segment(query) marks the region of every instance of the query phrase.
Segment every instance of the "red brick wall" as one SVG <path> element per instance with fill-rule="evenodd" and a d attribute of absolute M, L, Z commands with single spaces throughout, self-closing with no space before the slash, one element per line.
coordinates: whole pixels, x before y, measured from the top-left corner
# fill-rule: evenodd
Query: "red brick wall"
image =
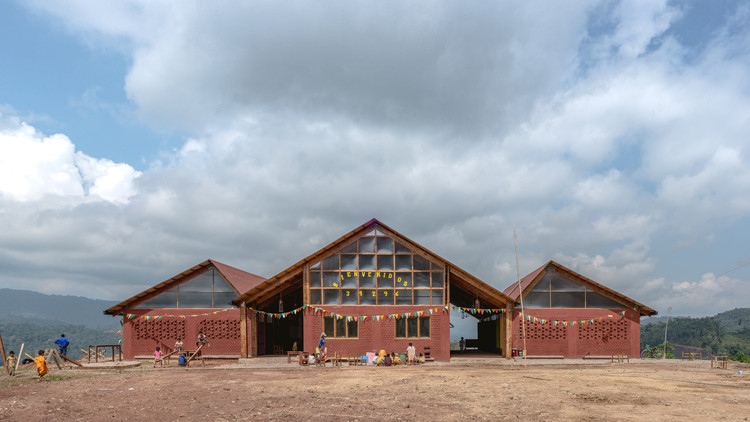
<path fill-rule="evenodd" d="M 205 356 L 231 356 L 240 357 L 240 328 L 239 309 L 234 309 L 213 314 L 182 318 L 169 317 L 147 320 L 142 316 L 158 316 L 167 314 L 196 315 L 217 311 L 219 309 L 158 309 L 154 310 L 128 309 L 124 313 L 137 315 L 129 320 L 126 316 L 123 326 L 123 353 L 125 359 L 132 359 L 136 356 L 152 356 L 157 345 L 167 353 L 173 351 L 177 336 L 181 336 L 185 349 L 194 349 L 199 329 L 203 331 L 209 341 L 210 345 L 202 349 Z"/>
<path fill-rule="evenodd" d="M 362 355 L 368 352 L 377 352 L 383 348 L 388 352 L 405 353 L 409 343 L 412 342 L 418 354 L 424 352 L 426 348 L 430 348 L 431 356 L 437 361 L 450 361 L 450 318 L 448 312 L 439 307 L 440 311 L 431 315 L 425 313 L 425 316 L 430 316 L 430 338 L 409 339 L 395 339 L 395 320 L 372 321 L 369 317 L 365 322 L 359 321 L 358 330 L 358 338 L 354 339 L 340 338 L 327 338 L 326 343 L 329 354 L 336 352 L 340 353 L 343 357 Z M 428 307 L 422 306 L 327 306 L 322 307 L 327 311 L 349 316 L 363 316 L 401 314 L 409 312 L 426 311 Z M 314 305 L 304 311 L 304 351 L 314 351 L 317 346 L 320 335 L 323 330 L 323 313 L 314 311 Z"/>
<path fill-rule="evenodd" d="M 623 310 L 591 309 L 546 309 L 526 309 L 526 315 L 547 320 L 545 324 L 525 320 L 526 334 L 526 348 L 528 356 L 548 356 L 561 355 L 567 358 L 581 358 L 588 355 L 595 356 L 622 354 L 632 357 L 639 356 L 640 338 L 640 314 L 628 309 L 623 316 L 618 313 Z M 514 310 L 513 315 L 513 348 L 523 349 L 522 329 L 519 310 Z M 592 319 L 593 323 L 581 325 L 577 323 L 573 325 L 552 325 L 549 321 L 578 321 Z M 614 315 L 608 319 L 607 315 Z"/>

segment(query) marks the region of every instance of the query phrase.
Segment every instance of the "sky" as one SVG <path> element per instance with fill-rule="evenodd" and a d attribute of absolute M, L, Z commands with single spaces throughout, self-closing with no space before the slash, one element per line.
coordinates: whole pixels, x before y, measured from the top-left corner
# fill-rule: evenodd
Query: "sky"
<path fill-rule="evenodd" d="M 373 217 L 500 290 L 551 259 L 664 314 L 703 316 L 750 305 L 750 1 L 661 1 L 493 2 L 471 1 L 284 1 L 25 1 L 0 3 L 0 287 L 121 301 L 210 258 L 262 276 L 273 276 Z"/>

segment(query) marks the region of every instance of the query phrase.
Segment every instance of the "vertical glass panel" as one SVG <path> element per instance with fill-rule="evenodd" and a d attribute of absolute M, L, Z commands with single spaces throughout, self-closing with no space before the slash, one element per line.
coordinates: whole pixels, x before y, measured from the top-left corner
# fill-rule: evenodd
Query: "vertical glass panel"
<path fill-rule="evenodd" d="M 341 303 L 344 305 L 358 305 L 357 289 L 342 289 L 341 294 Z"/>
<path fill-rule="evenodd" d="M 378 305 L 393 305 L 394 303 L 394 294 L 392 289 L 379 289 L 378 292 Z"/>
<path fill-rule="evenodd" d="M 569 279 L 555 272 L 550 274 L 551 276 L 551 290 L 554 291 L 582 291 L 586 290 L 584 286 Z"/>
<path fill-rule="evenodd" d="M 214 286 L 213 288 L 214 292 L 233 292 L 234 294 L 234 289 L 217 273 L 214 274 Z"/>
<path fill-rule="evenodd" d="M 213 269 L 208 269 L 208 270 L 179 285 L 179 291 L 213 291 Z"/>
<path fill-rule="evenodd" d="M 212 307 L 219 308 L 223 308 L 232 307 L 235 306 L 231 304 L 231 301 L 235 299 L 238 295 L 233 292 L 214 292 L 214 306 Z"/>
<path fill-rule="evenodd" d="M 312 264 L 310 268 L 312 270 L 320 269 L 320 262 L 315 262 L 317 263 Z"/>
<path fill-rule="evenodd" d="M 430 336 L 430 317 L 420 317 L 419 320 L 419 337 L 422 338 L 429 338 Z"/>
<path fill-rule="evenodd" d="M 406 336 L 406 320 L 404 319 L 397 319 L 395 323 L 396 328 L 396 332 L 395 337 L 398 338 L 405 338 Z"/>
<path fill-rule="evenodd" d="M 310 271 L 310 286 L 314 288 L 317 287 L 321 287 L 321 273 L 318 271 Z"/>
<path fill-rule="evenodd" d="M 347 324 L 347 337 L 351 338 L 355 338 L 358 337 L 358 323 L 357 319 L 352 321 L 348 321 Z"/>
<path fill-rule="evenodd" d="M 324 304 L 338 305 L 340 303 L 339 296 L 340 298 L 340 293 L 339 289 L 325 289 L 323 290 L 324 294 Z"/>
<path fill-rule="evenodd" d="M 412 318 L 407 318 L 407 336 L 410 337 L 418 337 L 418 318 L 414 317 Z"/>
<path fill-rule="evenodd" d="M 415 272 L 414 275 L 414 287 L 423 288 L 428 287 L 426 288 L 430 287 L 430 273 L 428 272 Z"/>
<path fill-rule="evenodd" d="M 392 254 L 394 250 L 393 244 L 393 240 L 389 238 L 385 237 L 377 237 L 377 248 L 378 254 Z"/>
<path fill-rule="evenodd" d="M 359 287 L 376 287 L 376 273 L 372 271 L 359 271 Z"/>
<path fill-rule="evenodd" d="M 345 271 L 347 272 L 342 271 L 340 276 L 341 286 L 344 287 L 358 287 L 358 277 L 356 271 Z"/>
<path fill-rule="evenodd" d="M 378 255 L 377 258 L 378 270 L 392 270 L 394 269 L 393 260 L 393 255 Z"/>
<path fill-rule="evenodd" d="M 321 290 L 319 289 L 310 289 L 310 304 L 321 304 Z"/>
<path fill-rule="evenodd" d="M 343 247 L 341 250 L 342 253 L 357 253 L 357 243 L 358 242 L 354 241 Z"/>
<path fill-rule="evenodd" d="M 405 271 L 412 271 L 412 255 L 396 255 L 396 270 Z"/>
<path fill-rule="evenodd" d="M 432 305 L 443 305 L 443 290 L 441 289 L 436 289 L 432 290 Z"/>
<path fill-rule="evenodd" d="M 430 289 L 414 289 L 414 305 L 430 305 L 430 297 L 431 293 Z"/>
<path fill-rule="evenodd" d="M 523 299 L 525 307 L 534 308 L 550 308 L 550 297 L 548 292 L 533 292 L 533 291 L 526 295 Z"/>
<path fill-rule="evenodd" d="M 375 266 L 375 256 L 373 255 L 360 255 L 358 256 L 359 262 L 359 267 L 360 271 L 363 270 L 369 270 L 371 271 L 376 269 Z"/>
<path fill-rule="evenodd" d="M 398 253 L 410 253 L 412 252 L 409 248 L 397 241 L 395 243 L 395 252 Z"/>
<path fill-rule="evenodd" d="M 441 288 L 444 287 L 444 274 L 441 270 L 440 272 L 432 272 L 432 286 Z"/>
<path fill-rule="evenodd" d="M 395 295 L 396 305 L 412 305 L 412 289 L 396 289 L 394 295 Z"/>
<path fill-rule="evenodd" d="M 400 273 L 396 273 L 396 287 L 401 288 L 405 288 L 410 287 L 412 286 L 412 282 L 411 278 L 412 273 L 408 272 L 409 273 L 403 272 L 398 272 Z"/>
<path fill-rule="evenodd" d="M 347 322 L 345 318 L 343 318 L 337 319 L 339 318 L 335 319 L 336 327 L 336 332 L 335 336 L 338 337 L 346 337 L 346 326 L 347 326 L 346 322 Z"/>
<path fill-rule="evenodd" d="M 549 273 L 545 273 L 538 283 L 532 290 L 533 291 L 549 291 L 550 283 L 549 278 L 550 280 Z"/>
<path fill-rule="evenodd" d="M 381 229 L 376 229 L 375 231 L 375 235 L 380 236 L 385 236 L 385 233 L 380 230 Z"/>
<path fill-rule="evenodd" d="M 340 287 L 339 276 L 339 272 L 334 272 L 330 271 L 332 272 L 324 272 L 323 275 L 323 287 Z"/>
<path fill-rule="evenodd" d="M 357 268 L 357 257 L 356 255 L 346 254 L 342 254 L 341 257 L 341 269 L 344 270 L 356 270 Z"/>
<path fill-rule="evenodd" d="M 556 308 L 585 308 L 585 292 L 551 292 L 551 307 Z"/>
<path fill-rule="evenodd" d="M 359 239 L 359 253 L 375 253 L 375 237 L 364 237 Z"/>
<path fill-rule="evenodd" d="M 187 292 L 181 291 L 178 298 L 179 304 L 179 308 L 209 308 L 213 307 L 212 300 L 214 295 L 210 292 Z"/>
<path fill-rule="evenodd" d="M 377 272 L 377 286 L 380 288 L 394 288 L 394 272 Z"/>
<path fill-rule="evenodd" d="M 620 303 L 594 291 L 588 290 L 586 292 L 586 307 L 589 308 L 617 309 L 626 309 L 626 307 Z"/>
<path fill-rule="evenodd" d="M 367 236 L 374 236 L 376 233 L 376 229 L 374 229 L 365 234 Z"/>
<path fill-rule="evenodd" d="M 376 290 L 370 289 L 359 289 L 359 301 L 360 305 L 376 305 Z"/>
<path fill-rule="evenodd" d="M 177 308 L 177 292 L 164 292 L 140 304 L 135 306 L 135 308 L 142 309 L 171 308 Z"/>
<path fill-rule="evenodd" d="M 339 256 L 338 254 L 334 254 L 334 255 L 327 258 L 323 260 L 322 265 L 323 270 L 338 270 L 339 268 Z"/>
<path fill-rule="evenodd" d="M 430 269 L 430 262 L 426 259 L 418 255 L 414 255 L 413 259 L 414 265 L 414 270 L 423 271 L 429 271 Z"/>
<path fill-rule="evenodd" d="M 327 336 L 332 337 L 335 335 L 334 321 L 333 317 L 324 317 L 324 329 L 323 331 L 325 332 Z"/>

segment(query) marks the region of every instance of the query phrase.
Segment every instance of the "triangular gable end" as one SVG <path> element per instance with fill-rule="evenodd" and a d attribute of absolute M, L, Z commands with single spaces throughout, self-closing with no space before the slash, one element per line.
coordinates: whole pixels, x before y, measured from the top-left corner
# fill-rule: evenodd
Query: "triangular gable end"
<path fill-rule="evenodd" d="M 195 273 L 192 277 L 173 283 L 166 289 L 133 306 L 136 309 L 183 308 L 221 308 L 232 307 L 231 302 L 238 294 L 234 288 L 226 281 L 214 266 L 209 266 Z"/>

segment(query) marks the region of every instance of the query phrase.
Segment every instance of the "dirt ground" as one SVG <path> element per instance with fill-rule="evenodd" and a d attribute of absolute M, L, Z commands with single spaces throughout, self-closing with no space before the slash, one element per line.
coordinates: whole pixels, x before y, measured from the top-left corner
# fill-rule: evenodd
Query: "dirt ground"
<path fill-rule="evenodd" d="M 502 359 L 452 359 L 451 364 L 432 364 L 404 367 L 302 367 L 279 360 L 274 365 L 244 366 L 233 363 L 211 363 L 204 367 L 152 369 L 150 363 L 135 369 L 75 370 L 53 370 L 40 384 L 29 370 L 12 379 L 0 374 L 0 420 L 132 421 L 137 420 L 170 421 L 184 420 L 223 421 L 250 420 L 277 421 L 300 420 L 312 421 L 539 420 L 666 420 L 750 420 L 750 365 L 731 363 L 729 369 L 711 369 L 708 361 L 670 361 L 664 362 L 633 360 L 629 363 L 529 361 L 527 365 Z"/>

